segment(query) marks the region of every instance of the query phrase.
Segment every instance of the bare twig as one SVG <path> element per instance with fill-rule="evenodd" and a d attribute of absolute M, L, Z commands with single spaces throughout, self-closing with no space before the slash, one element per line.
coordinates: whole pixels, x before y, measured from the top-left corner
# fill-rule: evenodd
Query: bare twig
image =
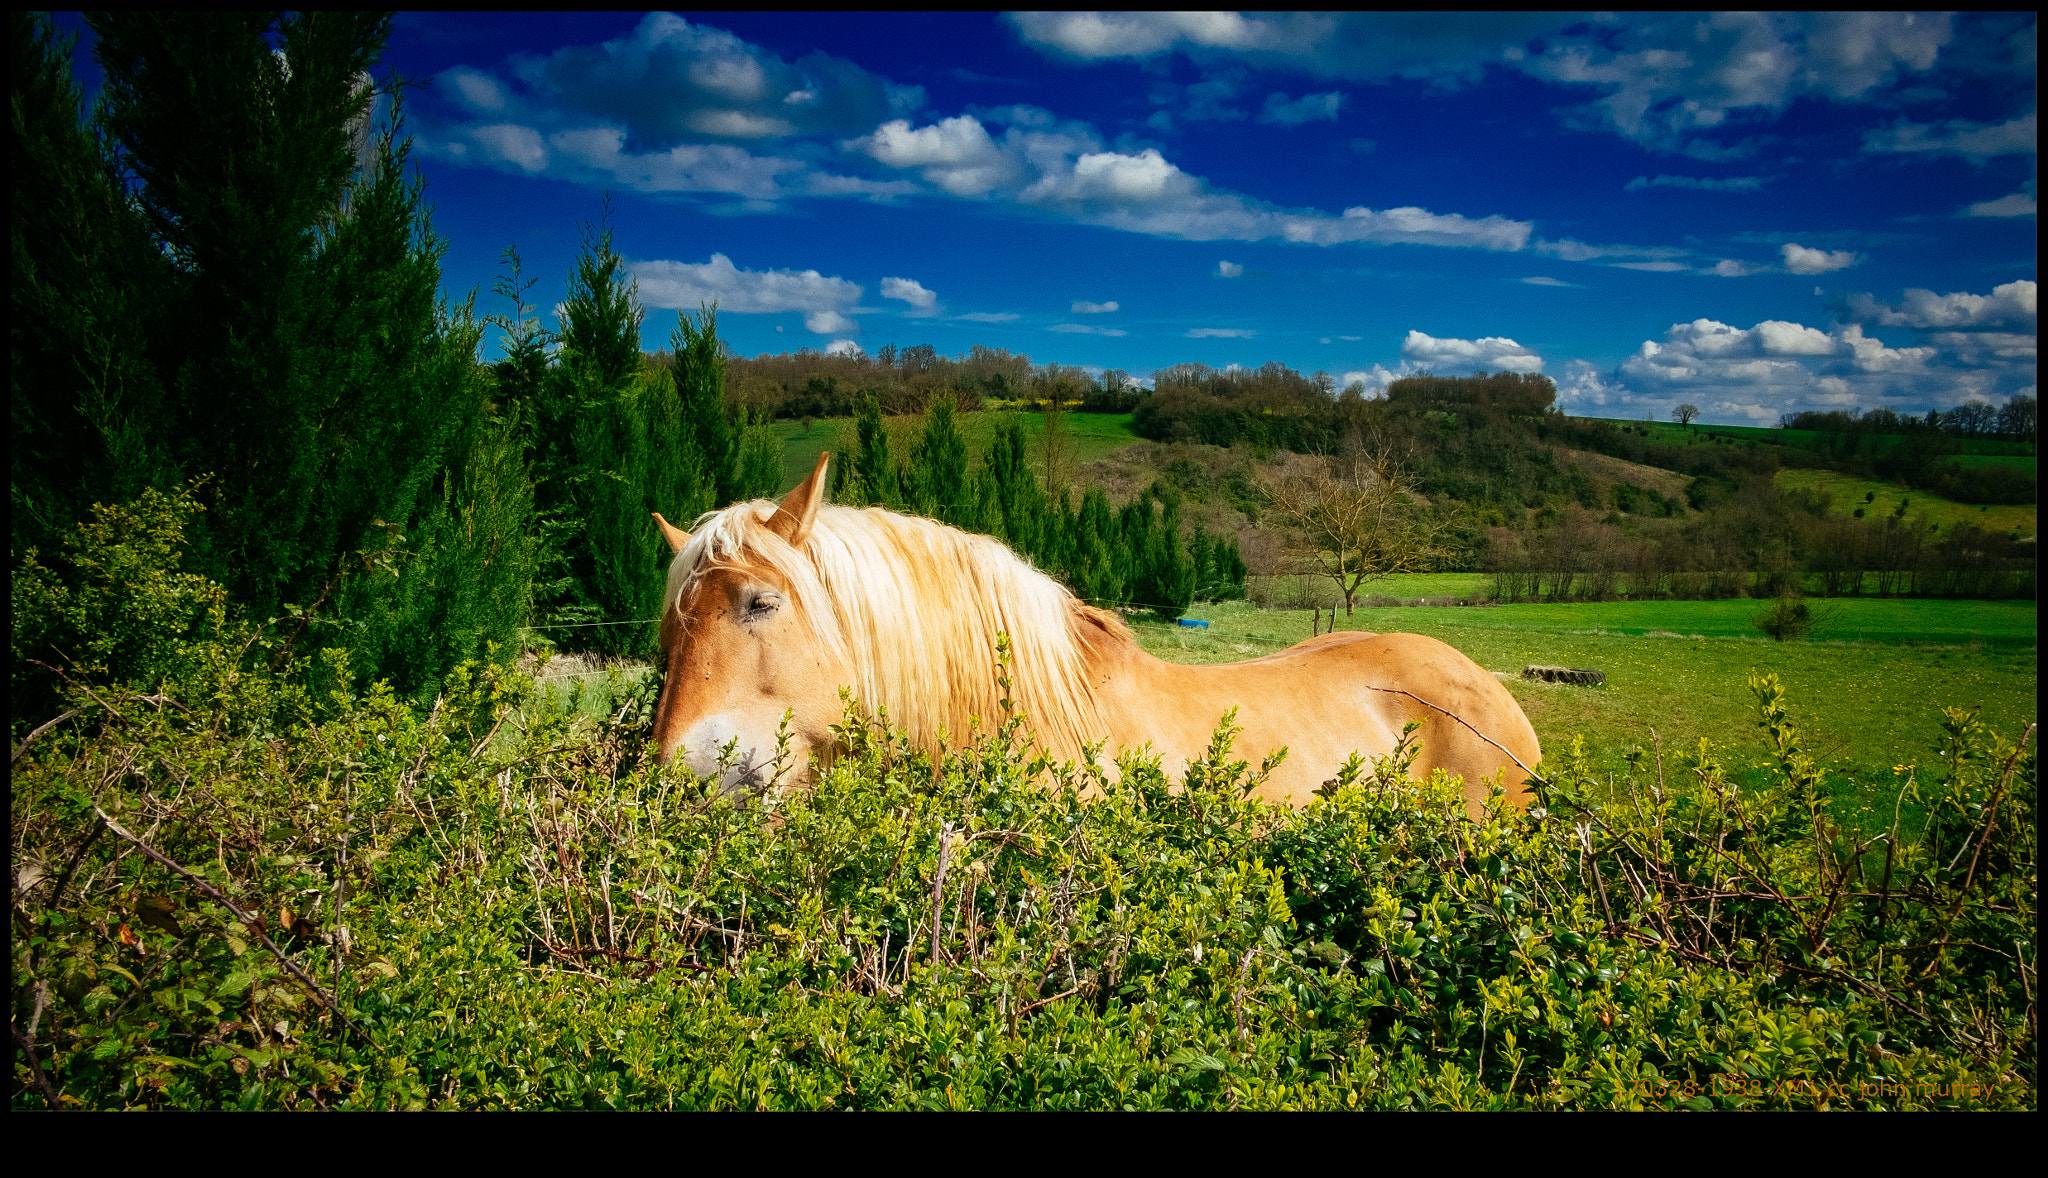
<path fill-rule="evenodd" d="M 18 761 L 25 751 L 38 739 L 47 732 L 66 721 L 79 715 L 77 708 L 65 712 L 32 730 L 13 750 L 10 763 Z"/>
<path fill-rule="evenodd" d="M 949 857 L 952 849 L 954 829 L 950 821 L 943 824 L 939 833 L 939 847 L 932 894 L 932 924 L 929 959 L 935 966 L 940 959 L 943 890 Z"/>
<path fill-rule="evenodd" d="M 29 1066 L 33 1080 L 45 1099 L 47 1107 L 53 1110 L 60 1108 L 58 1095 L 45 1074 L 36 1055 L 36 1046 L 32 1035 L 24 1035 L 21 1028 L 13 1027 L 13 1036 Z"/>
<path fill-rule="evenodd" d="M 1452 719 L 1506 755 L 1532 779 L 1547 786 L 1549 782 L 1503 746 L 1457 714 L 1421 698 L 1408 691 L 1367 685 L 1367 689 L 1387 693 L 1404 695 Z"/>
<path fill-rule="evenodd" d="M 228 909 L 321 1007 L 332 1012 L 342 1024 L 353 1030 L 355 1025 L 339 1009 L 334 997 L 324 990 L 309 974 L 278 947 L 262 930 L 259 916 L 244 911 L 223 893 L 202 878 L 162 854 L 95 807 L 95 812 L 110 831 L 131 843 L 147 857 L 184 878 L 201 892 Z"/>

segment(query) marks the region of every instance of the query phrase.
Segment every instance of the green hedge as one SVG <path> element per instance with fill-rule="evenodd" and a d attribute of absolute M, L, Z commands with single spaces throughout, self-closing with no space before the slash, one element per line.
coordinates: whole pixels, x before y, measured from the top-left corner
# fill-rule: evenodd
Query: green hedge
<path fill-rule="evenodd" d="M 1668 763 L 1641 755 L 1626 780 L 1595 779 L 1576 743 L 1548 767 L 1537 807 L 1470 822 L 1452 781 L 1411 779 L 1412 743 L 1369 765 L 1355 760 L 1304 810 L 1274 809 L 1247 796 L 1263 770 L 1232 759 L 1228 716 L 1206 757 L 1176 778 L 1141 757 L 1050 767 L 1031 754 L 1024 717 L 995 717 L 929 756 L 849 701 L 837 758 L 812 786 L 736 796 L 646 758 L 651 679 L 596 724 L 498 665 L 459 670 L 427 714 L 384 689 L 310 691 L 274 638 L 235 632 L 217 618 L 148 685 L 77 678 L 67 718 L 16 749 L 11 808 L 16 863 L 14 1107 L 1589 1108 L 2035 1108 L 2036 761 L 1962 711 L 1939 716 L 1937 761 L 1901 774 L 1901 795 L 1928 810 L 1925 827 L 1857 841 L 1830 818 L 1775 679 L 1752 682 L 1771 750 L 1766 789 L 1737 788 L 1711 745 Z"/>

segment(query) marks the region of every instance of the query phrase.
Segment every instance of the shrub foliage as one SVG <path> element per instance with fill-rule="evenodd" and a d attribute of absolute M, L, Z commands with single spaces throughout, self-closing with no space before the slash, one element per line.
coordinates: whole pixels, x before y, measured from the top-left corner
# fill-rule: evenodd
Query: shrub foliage
<path fill-rule="evenodd" d="M 1304 810 L 1275 809 L 1248 797 L 1264 771 L 1232 758 L 1229 715 L 1206 756 L 1177 778 L 1136 753 L 1052 766 L 1031 751 L 1028 717 L 992 716 L 936 754 L 920 751 L 849 699 L 836 755 L 811 786 L 737 795 L 646 756 L 652 680 L 594 725 L 498 663 L 460 667 L 429 711 L 334 672 L 315 690 L 278 637 L 217 622 L 162 657 L 181 670 L 145 681 L 76 677 L 67 716 L 14 749 L 14 1106 L 25 1107 L 2035 1108 L 2035 757 L 1959 710 L 1942 713 L 1935 758 L 1900 771 L 1900 798 L 1928 813 L 1923 828 L 1853 832 L 1831 815 L 1775 679 L 1752 681 L 1769 755 L 1762 786 L 1736 786 L 1723 747 L 1639 754 L 1626 780 L 1596 780 L 1576 743 L 1548 768 L 1539 807 L 1468 820 L 1453 781 L 1411 779 L 1412 742 L 1368 765 L 1355 758 Z M 208 595 L 172 577 L 130 612 L 187 611 Z"/>

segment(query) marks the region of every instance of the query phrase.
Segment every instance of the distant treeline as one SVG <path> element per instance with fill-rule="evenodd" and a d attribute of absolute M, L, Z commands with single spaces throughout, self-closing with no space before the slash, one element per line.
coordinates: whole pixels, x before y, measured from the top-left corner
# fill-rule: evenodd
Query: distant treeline
<path fill-rule="evenodd" d="M 1138 405 L 1145 391 L 1120 370 L 1109 370 L 1096 379 L 1080 368 L 1056 364 L 1034 365 L 1028 356 L 976 344 L 963 356 L 949 357 L 926 345 L 902 347 L 887 345 L 872 354 L 860 351 L 833 353 L 813 349 L 728 359 L 729 396 L 742 408 L 766 418 L 797 420 L 856 416 L 870 398 L 888 415 L 921 413 L 942 394 L 963 412 L 982 408 L 985 403 L 1041 403 L 1055 400 L 1085 412 L 1129 413 Z M 656 364 L 667 364 L 671 353 L 661 352 L 653 357 Z"/>

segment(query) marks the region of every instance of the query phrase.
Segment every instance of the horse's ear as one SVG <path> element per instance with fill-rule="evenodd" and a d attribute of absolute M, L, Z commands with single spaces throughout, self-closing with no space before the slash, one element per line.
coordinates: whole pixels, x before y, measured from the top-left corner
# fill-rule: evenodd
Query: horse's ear
<path fill-rule="evenodd" d="M 766 526 L 793 546 L 800 546 L 810 532 L 823 499 L 826 486 L 825 475 L 830 452 L 819 454 L 818 462 L 811 475 L 783 499 Z"/>
<path fill-rule="evenodd" d="M 676 527 L 668 522 L 658 511 L 652 515 L 661 533 L 675 554 L 680 555 L 691 539 L 690 533 Z"/>

